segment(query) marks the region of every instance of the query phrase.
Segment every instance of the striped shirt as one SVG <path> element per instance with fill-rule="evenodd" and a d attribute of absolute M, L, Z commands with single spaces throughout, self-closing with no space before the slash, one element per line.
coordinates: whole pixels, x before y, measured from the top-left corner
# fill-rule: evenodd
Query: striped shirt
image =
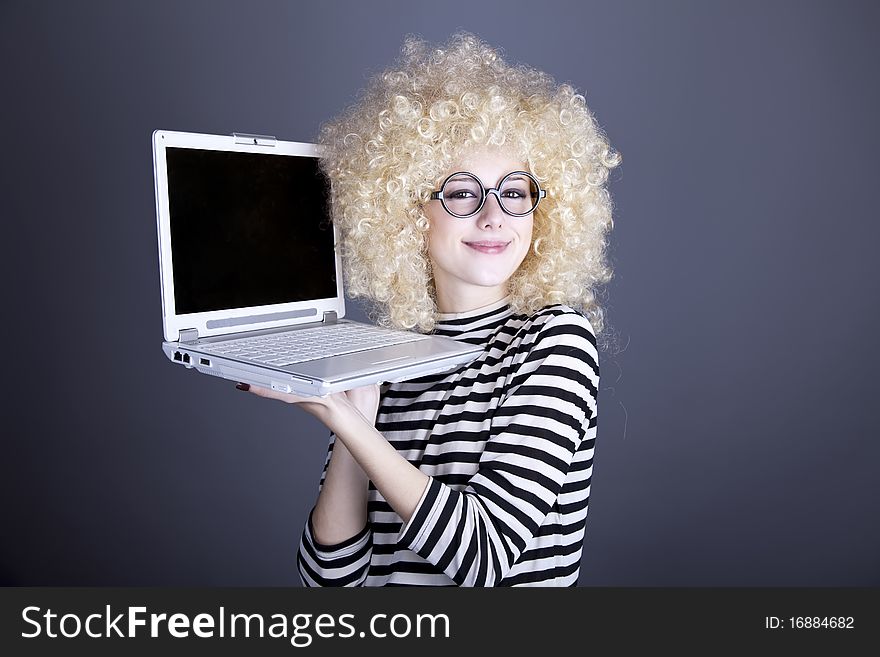
<path fill-rule="evenodd" d="M 530 316 L 513 314 L 507 299 L 466 313 L 441 314 L 434 333 L 485 346 L 481 355 L 469 364 L 444 373 L 383 386 L 376 427 L 407 461 L 431 478 L 409 522 L 405 524 L 370 482 L 367 525 L 360 533 L 337 545 L 321 545 L 314 540 L 310 517 L 303 532 L 297 562 L 301 577 L 306 586 L 374 586 L 397 585 L 436 586 L 573 586 L 577 584 L 588 508 L 597 418 L 598 358 L 594 333 L 587 317 L 565 305 L 548 306 Z M 325 469 L 334 445 L 332 436 Z"/>

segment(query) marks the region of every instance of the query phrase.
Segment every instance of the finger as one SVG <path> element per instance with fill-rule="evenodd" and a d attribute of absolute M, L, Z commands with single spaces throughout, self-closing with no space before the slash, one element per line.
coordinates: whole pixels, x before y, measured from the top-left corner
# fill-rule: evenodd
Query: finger
<path fill-rule="evenodd" d="M 374 384 L 369 384 L 365 386 L 356 387 L 346 391 L 346 394 L 350 396 L 353 395 L 374 394 L 380 392 L 380 383 Z"/>
<path fill-rule="evenodd" d="M 315 397 L 307 397 L 301 396 L 291 393 L 285 393 L 260 386 L 238 383 L 235 388 L 243 391 L 247 391 L 257 396 L 282 401 L 286 403 L 298 403 L 306 401 L 314 401 Z"/>

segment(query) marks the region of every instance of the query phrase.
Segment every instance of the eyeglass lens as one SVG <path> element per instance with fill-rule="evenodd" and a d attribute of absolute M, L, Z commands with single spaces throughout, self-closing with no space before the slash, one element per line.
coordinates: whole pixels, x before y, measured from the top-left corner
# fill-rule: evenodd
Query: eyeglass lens
<path fill-rule="evenodd" d="M 484 191 L 480 181 L 474 175 L 461 173 L 448 180 L 443 189 L 443 198 L 448 210 L 457 215 L 469 215 L 475 213 L 479 207 L 482 200 Z M 538 188 L 535 182 L 527 176 L 516 174 L 504 178 L 498 191 L 499 202 L 508 213 L 519 215 L 527 214 L 534 209 L 538 201 Z"/>

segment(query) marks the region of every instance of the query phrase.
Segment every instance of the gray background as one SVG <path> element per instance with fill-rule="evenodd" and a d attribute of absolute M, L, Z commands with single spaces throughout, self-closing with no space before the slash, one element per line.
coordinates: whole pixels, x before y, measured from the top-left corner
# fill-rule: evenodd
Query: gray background
<path fill-rule="evenodd" d="M 609 586 L 815 586 L 880 584 L 876 409 L 878 129 L 878 7 L 872 2 L 505 2 L 354 2 L 4 2 L 0 7 L 4 336 L 3 430 L 1 463 L 0 576 L 5 585 L 299 585 L 293 562 L 300 532 L 314 498 L 325 450 L 325 430 L 301 410 L 239 393 L 232 384 L 173 367 L 163 356 L 150 135 L 155 128 L 221 133 L 254 132 L 307 141 L 397 54 L 406 32 L 436 41 L 463 27 L 504 49 L 507 59 L 541 68 L 580 89 L 625 161 L 610 181 L 617 213 L 611 253 L 617 276 L 608 289 L 608 310 L 621 351 L 603 354 L 599 433 L 581 584 Z"/>

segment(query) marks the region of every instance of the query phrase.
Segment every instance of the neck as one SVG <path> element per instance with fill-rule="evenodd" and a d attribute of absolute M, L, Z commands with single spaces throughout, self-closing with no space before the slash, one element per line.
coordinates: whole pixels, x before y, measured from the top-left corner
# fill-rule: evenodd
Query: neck
<path fill-rule="evenodd" d="M 444 289 L 440 286 L 436 286 L 436 300 L 437 310 L 442 313 L 463 313 L 498 302 L 508 296 L 507 284 L 497 286 L 487 287 L 470 286 L 464 289 L 457 289 L 452 292 Z"/>

